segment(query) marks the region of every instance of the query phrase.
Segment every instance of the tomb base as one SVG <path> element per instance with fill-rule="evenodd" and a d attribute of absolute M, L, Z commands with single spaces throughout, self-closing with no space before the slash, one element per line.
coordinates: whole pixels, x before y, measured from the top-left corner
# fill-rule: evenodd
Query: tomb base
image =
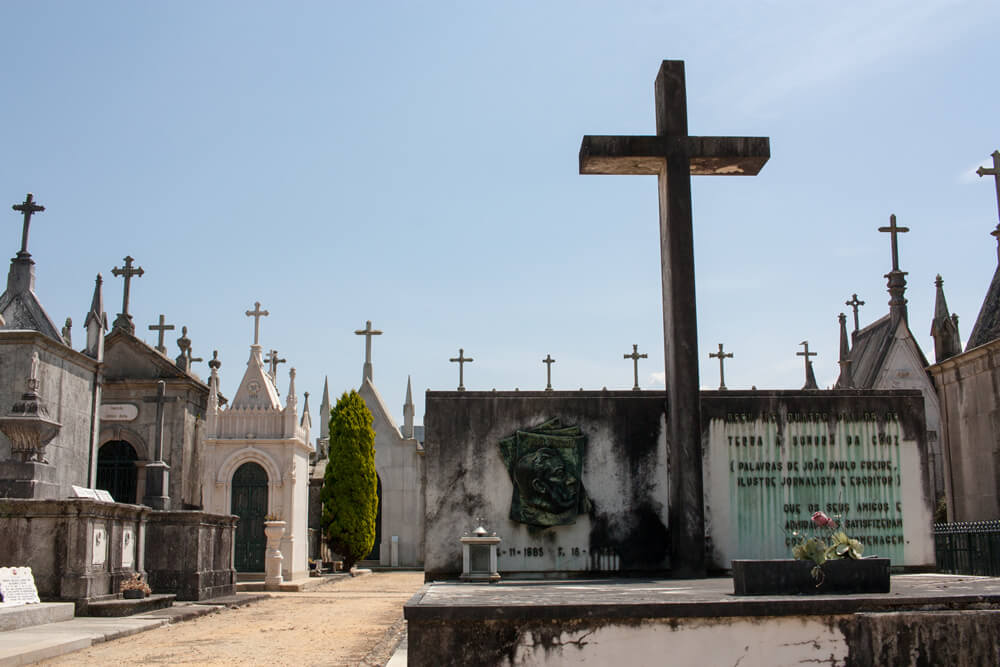
<path fill-rule="evenodd" d="M 689 580 L 623 580 L 547 582 L 501 582 L 497 584 L 429 583 L 406 604 L 404 612 L 408 628 L 408 660 L 413 664 L 509 665 L 618 664 L 626 654 L 629 665 L 662 665 L 667 655 L 672 664 L 801 664 L 822 657 L 823 663 L 852 665 L 909 664 L 913 655 L 933 656 L 936 664 L 994 664 L 1000 648 L 1000 578 L 923 574 L 892 577 L 892 594 L 743 597 L 732 596 L 733 582 L 728 578 Z"/>
<path fill-rule="evenodd" d="M 890 589 L 890 560 L 886 558 L 829 560 L 822 565 L 818 577 L 813 575 L 815 564 L 811 561 L 788 559 L 758 560 L 734 560 L 732 569 L 735 595 L 786 595 L 888 593 Z"/>
<path fill-rule="evenodd" d="M 54 465 L 35 461 L 22 462 L 10 460 L 0 463 L 0 497 L 47 500 L 60 499 L 60 486 L 57 481 L 57 472 Z"/>

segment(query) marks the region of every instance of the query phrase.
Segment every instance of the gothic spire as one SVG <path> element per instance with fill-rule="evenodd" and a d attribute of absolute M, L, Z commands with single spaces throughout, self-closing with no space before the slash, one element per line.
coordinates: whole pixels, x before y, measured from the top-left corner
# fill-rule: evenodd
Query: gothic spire
<path fill-rule="evenodd" d="M 412 392 L 410 375 L 408 376 L 405 402 L 403 407 L 404 421 L 402 432 L 403 438 L 414 438 L 414 407 L 412 399 Z"/>
<path fill-rule="evenodd" d="M 320 409 L 320 439 L 326 441 L 329 439 L 329 425 L 331 406 L 328 385 L 328 377 L 325 377 Z"/>
<path fill-rule="evenodd" d="M 104 311 L 102 291 L 103 277 L 98 273 L 95 280 L 95 286 L 90 309 L 85 319 L 84 326 L 86 333 L 86 341 L 85 354 L 99 361 L 103 359 L 104 332 L 107 331 L 107 317 Z"/>
<path fill-rule="evenodd" d="M 849 348 L 846 324 L 847 316 L 843 313 L 839 313 L 840 337 L 840 351 L 839 358 L 840 374 L 836 383 L 835 388 L 842 389 L 850 389 L 854 388 L 854 384 L 851 369 L 851 360 L 849 356 L 850 349 Z"/>
<path fill-rule="evenodd" d="M 300 424 L 304 429 L 309 430 L 311 429 L 311 419 L 309 403 L 309 392 L 304 392 L 304 399 L 303 412 Z"/>
<path fill-rule="evenodd" d="M 939 363 L 949 358 L 961 353 L 961 343 L 957 323 L 957 315 L 949 315 L 948 308 L 943 289 L 943 279 L 939 273 L 935 279 L 936 291 L 935 310 L 930 333 L 935 342 L 935 362 Z"/>

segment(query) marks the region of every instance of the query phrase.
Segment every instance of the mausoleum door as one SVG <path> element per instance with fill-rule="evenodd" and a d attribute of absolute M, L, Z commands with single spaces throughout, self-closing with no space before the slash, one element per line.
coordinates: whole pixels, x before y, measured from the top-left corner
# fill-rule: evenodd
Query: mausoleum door
<path fill-rule="evenodd" d="M 374 545 L 372 550 L 364 560 L 380 560 L 381 528 L 382 530 L 381 521 L 382 517 L 381 513 L 382 509 L 382 490 L 381 479 L 377 476 L 377 506 Z"/>
<path fill-rule="evenodd" d="M 116 502 L 135 504 L 137 500 L 137 470 L 136 466 L 137 456 L 135 449 L 127 442 L 122 440 L 108 442 L 101 446 L 98 453 L 97 472 L 97 488 L 107 490 Z"/>
<path fill-rule="evenodd" d="M 264 531 L 264 522 L 268 505 L 268 480 L 266 471 L 257 463 L 248 462 L 241 465 L 234 474 L 232 482 L 231 513 L 239 517 L 236 533 L 235 548 L 235 569 L 240 572 L 263 572 L 265 568 L 266 537 Z"/>

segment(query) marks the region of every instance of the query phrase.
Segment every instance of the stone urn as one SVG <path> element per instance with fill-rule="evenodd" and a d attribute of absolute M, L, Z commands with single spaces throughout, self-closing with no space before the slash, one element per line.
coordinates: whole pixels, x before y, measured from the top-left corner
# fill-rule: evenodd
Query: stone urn
<path fill-rule="evenodd" d="M 263 523 L 266 540 L 265 569 L 265 589 L 270 590 L 278 590 L 283 581 L 282 572 L 283 555 L 280 550 L 280 544 L 287 522 L 279 520 L 268 520 Z"/>

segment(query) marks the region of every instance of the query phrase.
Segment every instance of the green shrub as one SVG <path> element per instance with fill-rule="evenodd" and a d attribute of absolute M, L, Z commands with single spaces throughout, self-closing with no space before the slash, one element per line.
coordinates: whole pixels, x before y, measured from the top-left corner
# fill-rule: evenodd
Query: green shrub
<path fill-rule="evenodd" d="M 331 411 L 329 429 L 329 453 L 321 494 L 322 512 L 321 521 L 324 534 L 331 550 L 343 557 L 346 570 L 371 552 L 374 543 L 378 505 L 374 441 L 375 434 L 372 428 L 373 417 L 361 396 L 354 390 L 343 394 Z"/>

